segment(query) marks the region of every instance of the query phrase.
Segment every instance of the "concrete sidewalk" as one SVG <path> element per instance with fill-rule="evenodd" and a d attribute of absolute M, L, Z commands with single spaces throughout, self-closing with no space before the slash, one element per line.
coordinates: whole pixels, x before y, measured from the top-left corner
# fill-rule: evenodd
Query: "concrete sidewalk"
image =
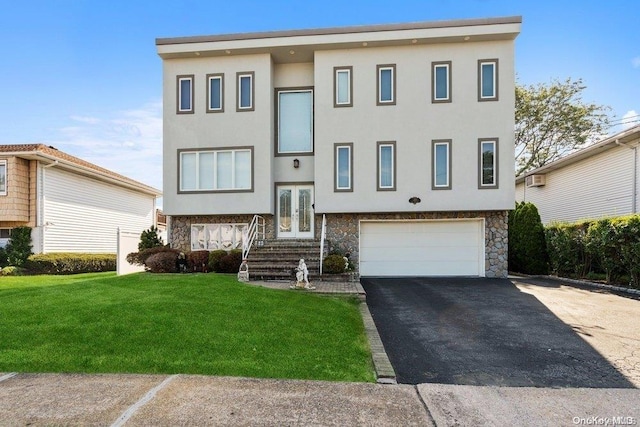
<path fill-rule="evenodd" d="M 0 426 L 44 425 L 155 426 L 195 425 L 238 426 L 314 425 L 333 426 L 374 425 L 378 426 L 517 425 L 557 426 L 584 425 L 605 425 L 606 419 L 622 421 L 628 425 L 637 424 L 640 417 L 640 389 L 555 389 L 484 387 L 426 384 L 416 386 L 288 380 L 255 379 L 185 375 L 86 375 L 64 374 L 0 374 Z"/>

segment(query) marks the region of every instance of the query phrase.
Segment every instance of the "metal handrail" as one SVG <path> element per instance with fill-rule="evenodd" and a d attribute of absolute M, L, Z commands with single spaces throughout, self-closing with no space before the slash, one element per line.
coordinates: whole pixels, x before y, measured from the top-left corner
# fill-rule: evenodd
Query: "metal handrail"
<path fill-rule="evenodd" d="M 326 216 L 327 215 L 323 214 L 322 221 L 321 233 L 320 248 L 320 259 L 319 272 L 321 276 L 323 273 L 323 261 L 324 249 L 326 234 Z"/>
<path fill-rule="evenodd" d="M 247 228 L 243 231 L 242 252 L 242 256 L 243 260 L 247 260 L 251 247 L 258 236 L 262 241 L 265 236 L 265 221 L 263 217 L 258 215 L 254 215 L 253 219 Z"/>

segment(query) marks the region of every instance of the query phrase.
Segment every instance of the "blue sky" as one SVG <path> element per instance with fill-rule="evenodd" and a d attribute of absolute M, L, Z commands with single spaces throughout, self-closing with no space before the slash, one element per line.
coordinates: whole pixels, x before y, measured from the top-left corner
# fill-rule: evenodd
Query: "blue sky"
<path fill-rule="evenodd" d="M 610 106 L 618 125 L 611 132 L 622 130 L 624 121 L 636 124 L 640 110 L 640 32 L 638 26 L 640 3 L 636 0 L 582 1 L 452 0 L 428 1 L 333 1 L 249 1 L 237 2 L 188 0 L 179 2 L 130 0 L 88 1 L 55 0 L 43 1 L 3 1 L 0 17 L 1 62 L 0 71 L 0 144 L 41 142 L 161 189 L 162 102 L 161 61 L 155 51 L 155 37 L 166 37 L 260 31 L 519 15 L 523 16 L 522 32 L 516 41 L 516 68 L 519 82 L 525 84 L 548 82 L 552 79 L 582 78 L 587 87 L 584 93 L 585 101 Z"/>

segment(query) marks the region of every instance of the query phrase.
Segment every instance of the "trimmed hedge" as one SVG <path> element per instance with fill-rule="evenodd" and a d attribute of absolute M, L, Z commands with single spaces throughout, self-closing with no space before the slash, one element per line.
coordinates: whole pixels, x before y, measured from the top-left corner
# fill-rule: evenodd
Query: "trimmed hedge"
<path fill-rule="evenodd" d="M 29 256 L 24 266 L 30 273 L 41 274 L 56 274 L 60 275 L 110 271 L 115 271 L 117 263 L 115 254 L 72 253 L 49 253 Z"/>
<path fill-rule="evenodd" d="M 199 250 L 187 253 L 187 260 L 189 271 L 196 272 L 208 272 L 209 251 L 205 250 Z"/>
<path fill-rule="evenodd" d="M 242 250 L 234 249 L 224 256 L 219 260 L 219 269 L 215 271 L 222 273 L 238 273 L 240 266 L 242 262 Z"/>
<path fill-rule="evenodd" d="M 209 258 L 208 265 L 209 271 L 219 272 L 220 268 L 220 260 L 227 255 L 227 251 L 220 249 L 214 250 L 209 253 Z"/>
<path fill-rule="evenodd" d="M 177 272 L 177 262 L 179 251 L 174 250 L 172 251 L 167 251 L 156 253 L 150 256 L 146 260 L 146 268 L 152 273 L 173 273 Z"/>
<path fill-rule="evenodd" d="M 337 274 L 344 273 L 346 270 L 347 264 L 346 266 L 345 260 L 343 256 L 338 254 L 329 254 L 323 261 L 323 273 L 332 274 Z"/>

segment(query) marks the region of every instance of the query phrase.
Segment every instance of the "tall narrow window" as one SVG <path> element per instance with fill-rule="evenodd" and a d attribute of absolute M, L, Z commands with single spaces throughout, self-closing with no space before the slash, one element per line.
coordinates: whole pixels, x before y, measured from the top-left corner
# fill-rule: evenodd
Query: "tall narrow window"
<path fill-rule="evenodd" d="M 279 89 L 277 92 L 278 109 L 277 114 L 277 154 L 282 155 L 306 153 L 312 154 L 313 150 L 313 93 L 311 89 Z"/>
<path fill-rule="evenodd" d="M 223 91 L 224 93 L 224 74 L 207 74 L 207 83 L 208 87 L 207 92 L 207 112 L 223 112 L 224 110 Z"/>
<path fill-rule="evenodd" d="M 253 111 L 254 109 L 254 72 L 241 72 L 237 74 L 237 111 Z"/>
<path fill-rule="evenodd" d="M 334 146 L 334 162 L 335 166 L 334 185 L 334 192 L 353 191 L 353 143 L 336 143 Z"/>
<path fill-rule="evenodd" d="M 395 68 L 396 68 L 395 64 L 391 64 L 387 65 L 377 65 L 377 105 L 393 105 L 396 103 L 395 99 L 396 85 Z"/>
<path fill-rule="evenodd" d="M 432 189 L 436 190 L 445 189 L 451 189 L 451 140 L 434 140 L 432 143 L 432 156 L 433 162 Z"/>
<path fill-rule="evenodd" d="M 432 62 L 432 103 L 440 103 L 451 102 L 451 61 L 447 61 L 445 62 Z"/>
<path fill-rule="evenodd" d="M 334 107 L 349 107 L 353 106 L 352 97 L 352 66 L 347 67 L 334 67 Z"/>
<path fill-rule="evenodd" d="M 498 188 L 498 150 L 497 139 L 478 139 L 479 149 L 479 188 Z"/>
<path fill-rule="evenodd" d="M 396 172 L 395 149 L 396 145 L 395 141 L 377 142 L 377 191 L 396 191 Z"/>
<path fill-rule="evenodd" d="M 478 101 L 494 101 L 498 100 L 498 59 L 478 60 Z"/>
<path fill-rule="evenodd" d="M 194 90 L 194 83 L 193 85 L 194 75 L 178 75 L 177 78 L 177 114 L 186 114 L 194 112 L 193 104 Z"/>
<path fill-rule="evenodd" d="M 5 160 L 0 160 L 0 196 L 8 195 L 7 194 L 7 161 Z"/>

